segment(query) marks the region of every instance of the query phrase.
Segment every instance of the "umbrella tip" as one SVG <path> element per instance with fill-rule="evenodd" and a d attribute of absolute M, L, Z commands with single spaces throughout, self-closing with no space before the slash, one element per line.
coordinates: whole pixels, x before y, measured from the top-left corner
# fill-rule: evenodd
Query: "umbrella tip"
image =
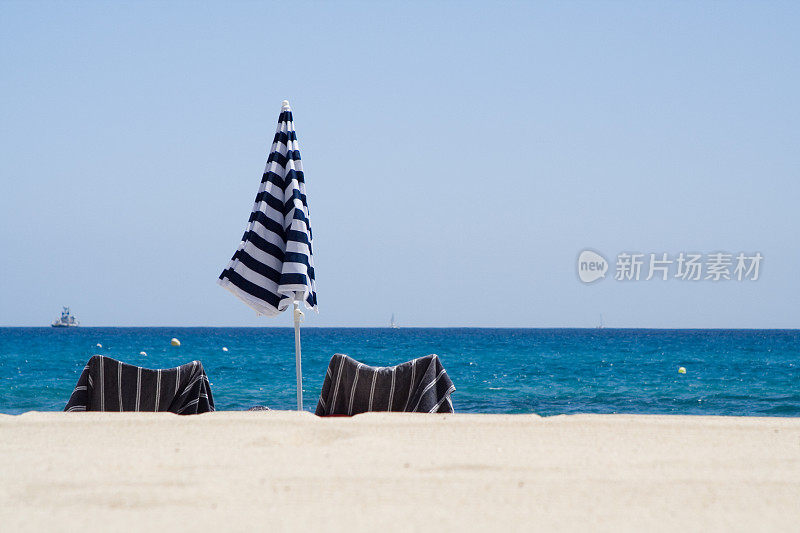
<path fill-rule="evenodd" d="M 290 110 L 290 105 L 288 100 L 283 100 L 282 103 L 282 107 L 284 111 Z"/>

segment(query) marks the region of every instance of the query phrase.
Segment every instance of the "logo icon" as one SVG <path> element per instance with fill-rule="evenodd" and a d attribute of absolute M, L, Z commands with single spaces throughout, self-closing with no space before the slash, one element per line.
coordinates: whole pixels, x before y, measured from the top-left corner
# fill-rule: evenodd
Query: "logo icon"
<path fill-rule="evenodd" d="M 591 283 L 600 279 L 604 278 L 609 266 L 607 260 L 601 255 L 591 250 L 584 250 L 579 254 L 577 267 L 580 280 L 584 283 Z"/>

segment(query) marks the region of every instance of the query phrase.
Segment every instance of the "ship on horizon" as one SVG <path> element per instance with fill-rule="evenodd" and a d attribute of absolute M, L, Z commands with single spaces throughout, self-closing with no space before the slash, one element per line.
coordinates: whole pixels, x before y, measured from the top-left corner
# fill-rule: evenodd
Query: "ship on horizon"
<path fill-rule="evenodd" d="M 63 307 L 62 310 L 61 317 L 55 321 L 50 325 L 53 327 L 78 327 L 79 323 L 74 316 L 70 312 L 70 307 Z"/>

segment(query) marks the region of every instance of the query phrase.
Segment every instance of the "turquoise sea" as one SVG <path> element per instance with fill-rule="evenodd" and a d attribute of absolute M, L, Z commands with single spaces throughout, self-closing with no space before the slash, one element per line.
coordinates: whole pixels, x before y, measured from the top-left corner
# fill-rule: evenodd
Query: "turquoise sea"
<path fill-rule="evenodd" d="M 306 328 L 302 330 L 305 409 L 314 410 L 329 359 L 336 352 L 345 353 L 370 365 L 388 366 L 431 353 L 439 354 L 457 389 L 452 398 L 456 412 L 561 414 L 570 413 L 625 413 L 768 416 L 800 416 L 800 330 L 507 329 L 414 329 Z M 294 330 L 287 328 L 91 328 L 59 329 L 49 328 L 0 328 L 0 413 L 62 410 L 87 359 L 97 352 L 132 364 L 153 368 L 168 368 L 196 359 L 201 360 L 211 381 L 217 410 L 243 410 L 259 404 L 275 409 L 295 409 Z M 180 339 L 181 347 L 169 346 L 172 337 Z M 678 367 L 685 367 L 686 374 L 678 374 Z"/>

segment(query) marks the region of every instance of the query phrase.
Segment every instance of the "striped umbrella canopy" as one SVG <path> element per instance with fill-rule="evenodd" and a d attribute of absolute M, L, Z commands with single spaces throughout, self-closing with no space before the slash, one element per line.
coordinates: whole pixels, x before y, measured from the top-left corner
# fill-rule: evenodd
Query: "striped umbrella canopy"
<path fill-rule="evenodd" d="M 218 283 L 231 292 L 260 315 L 275 316 L 293 304 L 294 312 L 298 409 L 302 411 L 302 380 L 299 325 L 303 315 L 299 307 L 299 301 L 305 301 L 306 308 L 317 311 L 317 305 L 311 231 L 304 175 L 289 101 L 284 100 L 272 146 L 244 235 L 236 251 L 225 269 L 219 277 Z"/>

